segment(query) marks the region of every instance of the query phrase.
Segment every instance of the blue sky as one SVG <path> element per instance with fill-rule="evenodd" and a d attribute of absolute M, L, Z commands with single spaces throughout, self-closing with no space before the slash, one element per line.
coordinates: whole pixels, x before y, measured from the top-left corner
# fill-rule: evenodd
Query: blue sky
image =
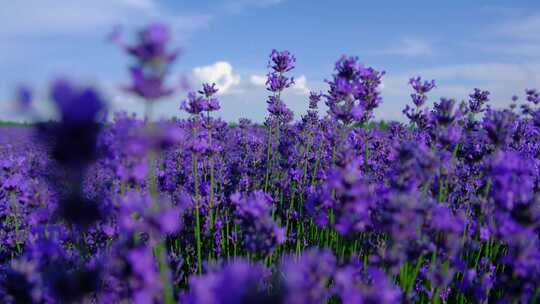
<path fill-rule="evenodd" d="M 159 20 L 170 24 L 175 38 L 174 43 L 185 48 L 185 54 L 175 64 L 171 81 L 176 81 L 180 73 L 189 76 L 195 88 L 202 81 L 220 80 L 222 105 L 221 116 L 229 121 L 244 117 L 260 120 L 265 116 L 265 90 L 260 81 L 265 73 L 267 57 L 272 48 L 291 50 L 297 57 L 297 67 L 292 74 L 296 76 L 298 84 L 283 97 L 299 117 L 307 108 L 307 90 L 326 90 L 324 79 L 330 76 L 334 62 L 343 54 L 359 56 L 365 64 L 386 71 L 382 91 L 384 102 L 375 115 L 382 119 L 400 119 L 402 109 L 409 100 L 408 78 L 417 75 L 438 81 L 438 87 L 430 96 L 433 101 L 442 96 L 464 99 L 474 87 L 490 89 L 494 106 L 504 106 L 513 94 L 523 95 L 524 88 L 540 87 L 540 1 L 534 1 L 410 1 L 382 1 L 237 0 L 190 1 L 126 0 L 55 0 L 18 0 L 4 2 L 0 17 L 0 119 L 25 119 L 12 111 L 9 102 L 14 88 L 20 83 L 27 83 L 36 89 L 36 107 L 45 113 L 50 113 L 46 96 L 47 83 L 53 76 L 64 75 L 98 86 L 110 100 L 112 109 L 141 113 L 142 103 L 118 89 L 128 81 L 126 69 L 129 61 L 118 48 L 105 42 L 105 36 L 114 25 L 122 24 L 127 32 L 150 21 Z M 182 115 L 177 108 L 185 94 L 180 92 L 172 98 L 160 102 L 156 111 L 158 116 Z"/>

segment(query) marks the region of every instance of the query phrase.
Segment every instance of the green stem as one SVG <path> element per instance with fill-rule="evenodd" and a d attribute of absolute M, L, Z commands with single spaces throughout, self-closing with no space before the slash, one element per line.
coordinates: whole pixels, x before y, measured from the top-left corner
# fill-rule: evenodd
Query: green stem
<path fill-rule="evenodd" d="M 265 175 L 264 190 L 266 193 L 268 190 L 269 179 L 270 173 L 270 162 L 271 150 L 272 128 L 268 128 L 268 135 L 267 150 L 266 169 Z"/>
<path fill-rule="evenodd" d="M 200 275 L 202 272 L 202 251 L 201 230 L 200 207 L 199 202 L 200 199 L 199 190 L 198 162 L 197 155 L 194 153 L 192 153 L 192 166 L 194 179 L 195 203 L 195 217 L 196 221 L 195 232 L 197 252 L 197 270 Z M 196 130 L 194 127 L 193 132 L 194 138 L 196 135 Z"/>
<path fill-rule="evenodd" d="M 214 176 L 214 159 L 213 154 L 210 154 L 209 164 L 210 168 L 210 179 L 209 200 L 209 204 L 210 226 L 211 231 L 215 222 L 214 215 L 213 205 L 214 197 L 214 185 L 215 181 Z M 209 145 L 211 148 L 212 144 L 212 130 L 210 124 L 211 124 L 210 117 L 210 112 L 208 112 L 208 133 Z"/>
<path fill-rule="evenodd" d="M 165 241 L 162 237 L 154 247 L 154 253 L 158 261 L 158 266 L 161 280 L 163 284 L 163 289 L 164 303 L 170 304 L 174 303 L 174 298 L 173 293 L 174 289 L 171 280 L 171 274 L 167 259 L 167 251 L 165 245 Z M 159 210 L 160 206 L 158 201 L 159 195 L 159 191 L 155 172 L 157 159 L 156 155 L 156 151 L 151 150 L 149 153 L 149 164 L 150 168 L 149 173 L 149 189 L 152 200 L 152 208 Z M 148 129 L 152 131 L 154 127 L 150 120 L 151 107 L 147 101 L 147 109 L 146 117 L 148 125 Z"/>

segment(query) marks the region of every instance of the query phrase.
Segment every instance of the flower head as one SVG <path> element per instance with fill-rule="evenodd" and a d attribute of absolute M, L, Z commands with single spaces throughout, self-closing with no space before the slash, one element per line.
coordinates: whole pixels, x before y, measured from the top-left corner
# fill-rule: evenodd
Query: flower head
<path fill-rule="evenodd" d="M 483 105 L 489 101 L 489 97 L 490 93 L 489 91 L 483 91 L 477 88 L 475 88 L 473 93 L 469 94 L 470 99 L 469 100 L 469 110 L 473 113 L 479 113 L 484 111 Z"/>
<path fill-rule="evenodd" d="M 91 88 L 79 87 L 64 79 L 59 79 L 52 84 L 51 94 L 54 102 L 61 115 L 62 123 L 73 125 L 83 125 L 95 123 L 99 115 L 105 107 L 105 103 L 99 94 Z"/>
<path fill-rule="evenodd" d="M 179 50 L 169 50 L 168 46 L 170 42 L 170 34 L 169 30 L 164 24 L 156 23 L 151 23 L 139 31 L 133 44 L 127 44 L 121 38 L 119 29 L 115 29 L 110 39 L 125 49 L 127 53 L 135 59 L 135 63 L 130 69 L 131 83 L 126 89 L 130 92 L 148 101 L 153 101 L 170 95 L 176 90 L 165 86 L 165 79 L 169 71 L 170 67 L 179 54 Z"/>
<path fill-rule="evenodd" d="M 491 141 L 497 146 L 503 146 L 509 143 L 512 135 L 517 127 L 516 122 L 516 115 L 512 112 L 508 110 L 502 110 L 504 111 L 496 110 L 490 110 L 485 113 L 483 120 L 483 127 Z"/>
<path fill-rule="evenodd" d="M 326 96 L 326 104 L 332 117 L 346 124 L 354 122 L 365 123 L 372 117 L 372 112 L 380 103 L 382 99 L 378 90 L 384 72 L 379 72 L 371 68 L 367 68 L 360 64 L 357 57 L 348 57 L 344 56 L 335 63 L 335 73 L 331 81 L 327 81 L 330 86 L 330 88 Z"/>
<path fill-rule="evenodd" d="M 286 303 L 300 304 L 307 303 L 323 303 L 329 298 L 331 294 L 328 286 L 336 270 L 336 259 L 330 251 L 326 250 L 317 250 L 313 249 L 304 252 L 298 259 L 291 257 L 286 258 L 281 266 L 284 278 L 286 299 Z"/>
<path fill-rule="evenodd" d="M 322 93 L 321 92 L 317 92 L 311 91 L 309 97 L 309 109 L 314 110 L 318 108 L 318 103 L 320 102 L 322 95 Z"/>
<path fill-rule="evenodd" d="M 527 101 L 536 105 L 540 103 L 540 92 L 535 89 L 528 89 L 525 91 L 527 96 L 526 99 Z"/>
<path fill-rule="evenodd" d="M 218 92 L 218 88 L 216 88 L 216 84 L 214 83 L 210 84 L 208 83 L 203 83 L 203 87 L 202 90 L 199 90 L 198 93 L 203 95 L 207 98 L 209 98 Z"/>
<path fill-rule="evenodd" d="M 282 51 L 272 50 L 268 64 L 268 68 L 272 69 L 275 72 L 280 73 L 284 73 L 294 69 L 296 60 L 295 56 L 290 53 L 290 52 L 286 50 Z"/>
<path fill-rule="evenodd" d="M 284 229 L 280 227 L 272 220 L 271 213 L 271 204 L 272 200 L 269 195 L 261 191 L 256 191 L 250 194 L 246 194 L 236 193 L 232 194 L 230 198 L 232 203 L 235 207 L 237 216 L 236 222 L 242 226 L 245 232 L 244 237 L 244 244 L 247 250 L 251 252 L 259 252 L 266 253 L 270 251 L 277 245 L 285 242 L 285 233 Z"/>
<path fill-rule="evenodd" d="M 278 300 L 278 298 L 273 299 L 270 294 L 265 290 L 264 285 L 265 271 L 263 267 L 257 264 L 253 265 L 243 260 L 238 260 L 219 268 L 216 267 L 202 276 L 192 276 L 189 280 L 189 291 L 181 295 L 181 302 L 190 304 L 201 303 L 218 303 L 223 304 L 246 303 L 271 303 Z"/>
<path fill-rule="evenodd" d="M 416 93 L 417 94 L 423 95 L 429 92 L 434 88 L 436 87 L 436 85 L 435 80 L 427 81 L 423 81 L 422 83 L 422 80 L 420 76 L 410 78 L 409 83 Z"/>

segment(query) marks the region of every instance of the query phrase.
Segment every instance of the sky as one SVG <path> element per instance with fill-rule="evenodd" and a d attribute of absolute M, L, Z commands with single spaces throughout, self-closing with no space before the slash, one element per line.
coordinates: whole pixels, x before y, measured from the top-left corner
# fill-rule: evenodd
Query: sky
<path fill-rule="evenodd" d="M 122 91 L 121 87 L 129 82 L 127 69 L 131 60 L 116 46 L 106 41 L 105 37 L 116 25 L 121 25 L 128 40 L 134 30 L 156 20 L 170 25 L 174 38 L 172 44 L 185 50 L 173 67 L 168 81 L 175 84 L 182 74 L 189 78 L 194 90 L 203 82 L 218 82 L 222 107 L 218 114 L 225 120 L 234 121 L 241 117 L 261 121 L 265 118 L 267 92 L 264 86 L 267 58 L 272 49 L 289 50 L 297 57 L 297 66 L 291 73 L 296 79 L 296 84 L 282 96 L 298 119 L 308 107 L 308 91 L 324 91 L 328 88 L 324 80 L 331 77 L 334 63 L 342 55 L 358 56 L 365 65 L 386 71 L 381 88 L 384 103 L 375 112 L 376 119 L 403 120 L 401 111 L 410 101 L 408 79 L 414 76 L 437 80 L 438 87 L 429 94 L 431 102 L 445 96 L 463 101 L 475 87 L 491 91 L 492 107 L 506 106 L 514 94 L 523 97 L 525 88 L 540 88 L 540 1 L 487 1 L 365 1 L 345 0 L 323 1 L 301 0 L 215 0 L 209 1 L 175 0 L 69 0 L 2 0 L 0 15 L 0 120 L 25 120 L 29 118 L 13 110 L 13 92 L 21 83 L 32 87 L 36 94 L 35 107 L 43 116 L 54 115 L 48 101 L 48 87 L 52 79 L 61 76 L 98 87 L 108 100 L 112 111 L 142 112 L 144 102 Z M 187 92 L 179 92 L 170 98 L 157 102 L 155 113 L 156 117 L 186 116 L 178 109 Z"/>

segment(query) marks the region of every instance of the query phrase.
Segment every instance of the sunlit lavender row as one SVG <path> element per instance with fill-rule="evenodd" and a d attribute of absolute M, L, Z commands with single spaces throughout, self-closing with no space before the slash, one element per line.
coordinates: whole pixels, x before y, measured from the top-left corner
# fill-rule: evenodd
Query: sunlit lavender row
<path fill-rule="evenodd" d="M 294 84 L 296 56 L 287 51 L 271 50 L 268 60 L 267 88 L 267 118 L 262 124 L 243 119 L 232 124 L 219 118 L 220 102 L 216 85 L 208 83 L 185 94 L 186 84 L 167 86 L 171 64 L 179 57 L 166 26 L 155 23 L 143 28 L 132 37 L 116 30 L 109 38 L 132 58 L 130 85 L 125 88 L 147 105 L 144 118 L 118 112 L 108 121 L 107 102 L 97 90 L 66 78 L 50 81 L 50 98 L 59 113 L 57 120 L 46 122 L 35 109 L 31 88 L 21 88 L 17 93 L 16 107 L 36 122 L 28 127 L 0 127 L 0 297 L 3 303 L 431 303 L 537 303 L 540 299 L 540 122 L 540 92 L 530 88 L 507 102 L 507 109 L 490 108 L 490 92 L 472 89 L 468 100 L 428 99 L 437 82 L 416 77 L 410 78 L 411 100 L 403 112 L 405 122 L 378 122 L 372 113 L 383 101 L 378 90 L 385 73 L 369 67 L 353 56 L 342 56 L 328 74 L 326 92 L 310 92 L 307 113 L 295 116 L 281 96 Z M 178 113 L 187 113 L 190 118 L 159 121 L 152 119 L 152 110 L 163 97 L 178 99 Z"/>

